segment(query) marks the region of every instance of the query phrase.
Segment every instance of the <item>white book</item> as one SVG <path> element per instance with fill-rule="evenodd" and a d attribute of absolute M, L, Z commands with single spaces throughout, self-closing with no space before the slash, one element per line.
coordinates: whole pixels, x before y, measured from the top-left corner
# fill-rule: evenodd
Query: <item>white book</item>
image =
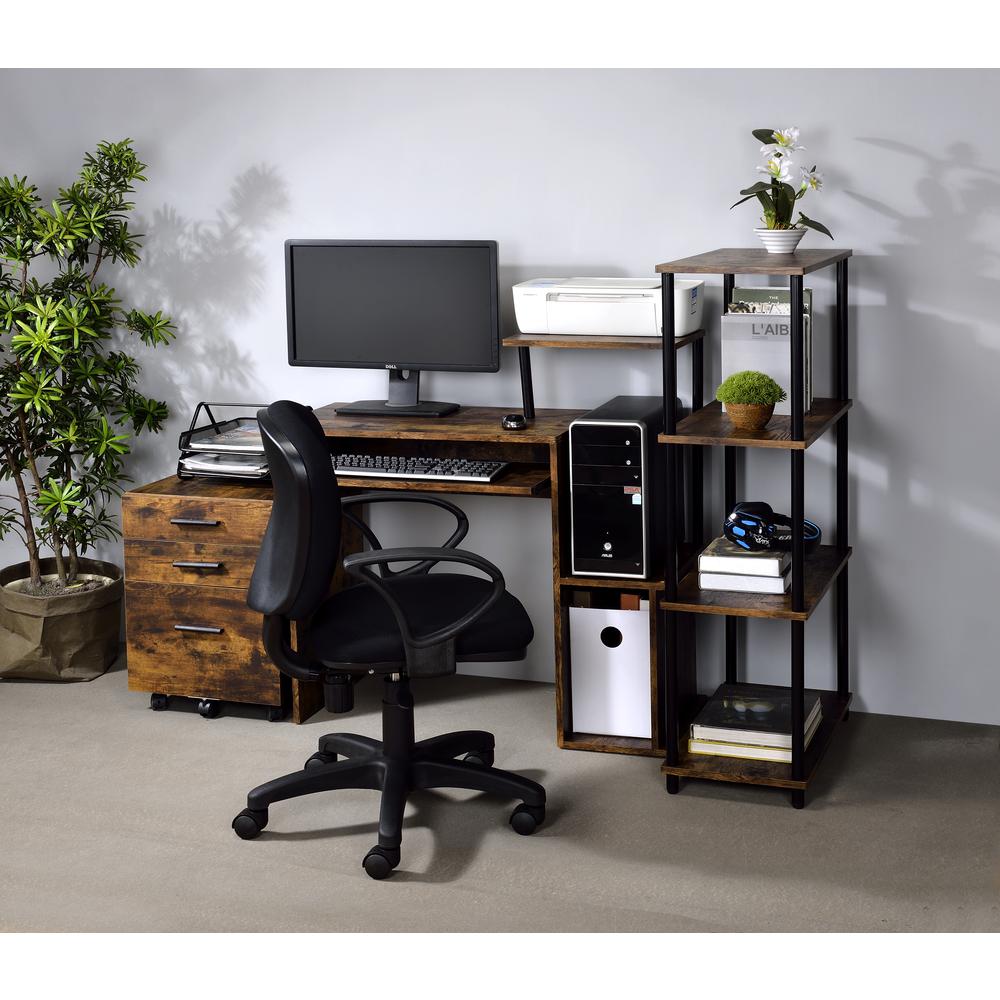
<path fill-rule="evenodd" d="M 787 749 L 783 748 L 690 738 L 688 742 L 688 751 L 695 754 L 719 756 L 736 758 L 791 763 L 792 755 L 790 745 Z M 821 715 L 817 715 L 804 734 L 804 747 L 808 747 L 821 722 Z"/>
<path fill-rule="evenodd" d="M 775 577 L 763 576 L 751 576 L 739 574 L 699 572 L 699 586 L 701 590 L 716 591 L 724 591 L 781 595 L 787 592 L 790 586 L 790 573 L 786 570 L 782 576 Z"/>
<path fill-rule="evenodd" d="M 722 338 L 722 381 L 737 372 L 751 370 L 766 373 L 786 391 L 787 399 L 775 405 L 774 414 L 791 415 L 791 379 L 790 316 L 786 315 L 727 314 L 721 318 Z M 811 406 L 811 378 L 808 371 L 811 361 L 811 318 L 806 316 L 804 326 L 803 378 L 804 406 L 807 411 Z"/>
<path fill-rule="evenodd" d="M 738 371 L 750 370 L 761 371 L 773 378 L 785 391 L 788 397 L 784 402 L 776 404 L 774 413 L 781 415 L 791 415 L 790 293 L 788 288 L 738 287 L 733 289 L 731 303 L 742 304 L 756 311 L 750 313 L 726 313 L 722 318 L 722 379 Z M 803 339 L 803 391 L 805 412 L 811 410 L 813 399 L 812 370 L 812 289 L 803 289 L 804 314 Z"/>
<path fill-rule="evenodd" d="M 702 552 L 699 557 L 698 568 L 702 573 L 731 574 L 746 576 L 779 577 L 786 572 L 791 560 L 791 552 L 762 551 L 750 552 L 742 549 L 724 536 L 717 536 Z"/>

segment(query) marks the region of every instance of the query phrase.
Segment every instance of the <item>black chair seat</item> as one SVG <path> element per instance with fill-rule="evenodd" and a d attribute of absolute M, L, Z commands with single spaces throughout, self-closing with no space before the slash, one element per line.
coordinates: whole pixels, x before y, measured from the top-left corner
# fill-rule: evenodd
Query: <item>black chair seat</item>
<path fill-rule="evenodd" d="M 371 587 L 360 585 L 336 593 L 324 602 L 309 625 L 308 638 L 311 655 L 328 664 L 354 664 L 401 663 L 405 661 L 404 645 L 395 619 L 386 601 Z M 448 625 L 477 605 L 492 590 L 490 581 L 469 574 L 433 573 L 387 580 L 385 584 L 401 607 L 407 621 L 418 622 L 423 635 Z M 457 658 L 509 653 L 526 649 L 534 635 L 530 618 L 518 599 L 505 591 L 498 601 L 469 628 L 458 635 L 456 641 Z"/>

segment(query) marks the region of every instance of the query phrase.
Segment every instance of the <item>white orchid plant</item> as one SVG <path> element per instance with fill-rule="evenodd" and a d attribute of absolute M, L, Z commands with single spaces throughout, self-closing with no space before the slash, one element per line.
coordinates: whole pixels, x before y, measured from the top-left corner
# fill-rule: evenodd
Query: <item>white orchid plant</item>
<path fill-rule="evenodd" d="M 798 144 L 799 128 L 792 127 L 780 130 L 756 129 L 751 134 L 762 144 L 760 152 L 765 164 L 756 167 L 766 178 L 739 192 L 742 196 L 731 209 L 755 197 L 763 207 L 763 221 L 769 230 L 786 230 L 804 228 L 814 229 L 833 239 L 832 233 L 822 224 L 804 215 L 800 208 L 798 220 L 792 221 L 797 202 L 809 191 L 819 191 L 823 184 L 823 176 L 814 165 L 808 169 L 800 167 L 798 171 L 798 187 L 794 186 L 795 168 L 794 157 L 806 148 Z"/>

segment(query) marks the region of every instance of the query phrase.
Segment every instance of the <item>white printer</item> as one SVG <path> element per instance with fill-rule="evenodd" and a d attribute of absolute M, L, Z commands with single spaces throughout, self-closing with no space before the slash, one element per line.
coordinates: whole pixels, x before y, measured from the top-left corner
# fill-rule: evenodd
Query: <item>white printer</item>
<path fill-rule="evenodd" d="M 661 282 L 654 278 L 572 277 L 568 278 L 537 278 L 515 284 L 513 290 L 516 321 L 520 332 L 528 334 L 616 335 L 661 336 Z M 683 336 L 702 327 L 704 281 L 674 279 L 675 336 Z"/>

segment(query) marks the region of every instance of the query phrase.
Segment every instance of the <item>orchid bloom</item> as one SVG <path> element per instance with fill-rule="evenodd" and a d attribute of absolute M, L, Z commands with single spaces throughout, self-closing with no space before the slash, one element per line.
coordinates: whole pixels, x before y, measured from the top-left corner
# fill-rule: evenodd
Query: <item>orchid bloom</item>
<path fill-rule="evenodd" d="M 801 169 L 801 189 L 804 190 L 810 189 L 818 191 L 823 186 L 823 174 L 814 167 L 808 170 L 804 168 Z"/>
<path fill-rule="evenodd" d="M 795 152 L 806 148 L 798 144 L 800 130 L 794 126 L 786 129 L 776 130 L 773 134 L 774 143 L 780 150 L 783 156 L 790 156 Z"/>
<path fill-rule="evenodd" d="M 768 160 L 765 166 L 758 166 L 757 171 L 781 182 L 787 182 L 790 176 L 792 162 L 782 155 L 775 155 Z"/>

